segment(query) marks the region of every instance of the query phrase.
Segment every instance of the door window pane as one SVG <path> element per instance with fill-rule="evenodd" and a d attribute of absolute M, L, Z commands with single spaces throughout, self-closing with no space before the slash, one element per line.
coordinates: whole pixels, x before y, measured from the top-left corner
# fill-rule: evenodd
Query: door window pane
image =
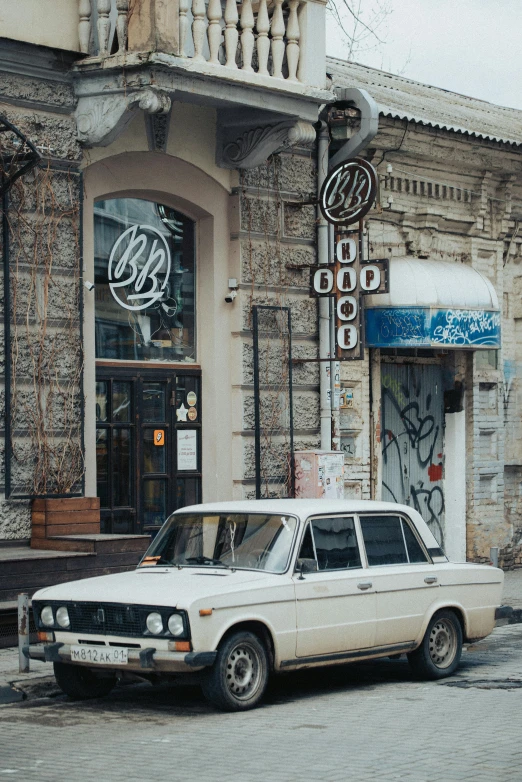
<path fill-rule="evenodd" d="M 96 382 L 96 420 L 99 422 L 106 422 L 108 419 L 108 382 Z"/>
<path fill-rule="evenodd" d="M 427 561 L 427 558 L 422 549 L 419 543 L 407 522 L 402 519 L 402 524 L 410 563 L 422 563 Z"/>
<path fill-rule="evenodd" d="M 151 422 L 164 422 L 166 419 L 165 407 L 166 409 L 166 384 L 162 383 L 143 383 L 143 421 L 148 423 Z"/>
<path fill-rule="evenodd" d="M 167 439 L 165 430 L 161 430 L 163 433 L 162 445 L 158 445 L 156 439 L 155 430 L 151 429 L 144 429 L 143 434 L 144 466 L 144 473 L 166 473 L 166 457 Z"/>
<path fill-rule="evenodd" d="M 131 498 L 131 433 L 129 429 L 119 428 L 112 431 L 112 475 L 113 497 L 113 507 L 127 507 L 132 505 Z"/>
<path fill-rule="evenodd" d="M 160 526 L 165 520 L 167 516 L 166 499 L 166 480 L 145 480 L 143 483 L 143 523 L 145 527 L 152 526 Z"/>
<path fill-rule="evenodd" d="M 108 429 L 97 429 L 96 434 L 96 455 L 97 477 L 97 495 L 100 499 L 100 505 L 103 509 L 109 507 L 108 458 Z"/>
<path fill-rule="evenodd" d="M 398 517 L 384 516 L 361 517 L 361 525 L 369 566 L 397 564 L 407 563 L 408 560 L 401 527 L 401 521 Z"/>
<path fill-rule="evenodd" d="M 330 518 L 313 519 L 311 525 L 318 565 L 318 570 L 332 570 L 356 567 L 361 567 L 361 563 L 353 518 L 334 517 Z"/>
<path fill-rule="evenodd" d="M 113 422 L 129 422 L 131 414 L 131 406 L 130 383 L 124 382 L 113 382 L 112 407 L 112 418 Z"/>
<path fill-rule="evenodd" d="M 131 360 L 157 360 L 182 361 L 195 359 L 195 275 L 194 222 L 170 207 L 142 199 L 125 198 L 99 201 L 94 206 L 95 269 L 96 357 Z"/>

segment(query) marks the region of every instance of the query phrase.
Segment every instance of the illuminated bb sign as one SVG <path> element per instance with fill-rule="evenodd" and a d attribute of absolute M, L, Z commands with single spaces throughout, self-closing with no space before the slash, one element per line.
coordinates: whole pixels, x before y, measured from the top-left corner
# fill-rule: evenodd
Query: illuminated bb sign
<path fill-rule="evenodd" d="M 375 170 L 369 162 L 361 158 L 356 158 L 344 162 L 333 168 L 326 179 L 321 190 L 319 202 L 323 217 L 329 222 L 335 225 L 350 225 L 361 220 L 371 208 L 375 199 L 377 183 L 377 175 Z"/>
<path fill-rule="evenodd" d="M 116 241 L 110 253 L 108 268 L 109 287 L 114 298 L 120 306 L 128 310 L 135 311 L 146 309 L 163 298 L 168 283 L 171 266 L 170 251 L 165 237 L 155 228 L 145 225 L 134 225 L 123 232 Z"/>
<path fill-rule="evenodd" d="M 336 298 L 336 360 L 360 359 L 363 357 L 362 330 L 362 306 L 364 295 L 388 292 L 388 260 L 364 261 L 362 257 L 362 238 L 359 232 L 337 234 L 335 238 L 335 263 L 311 268 L 311 295 L 316 297 L 331 296 Z"/>

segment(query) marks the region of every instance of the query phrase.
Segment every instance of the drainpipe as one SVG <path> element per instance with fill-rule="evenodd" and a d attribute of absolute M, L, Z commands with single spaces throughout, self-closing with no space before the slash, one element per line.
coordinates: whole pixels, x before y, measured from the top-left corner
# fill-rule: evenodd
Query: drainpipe
<path fill-rule="evenodd" d="M 358 155 L 374 138 L 378 131 L 379 111 L 378 105 L 366 90 L 357 88 L 336 88 L 337 102 L 352 103 L 360 112 L 360 118 L 361 122 L 359 131 L 346 142 L 330 160 L 330 168 Z"/>
<path fill-rule="evenodd" d="M 321 446 L 322 450 L 330 451 L 332 444 L 331 428 L 332 414 L 330 400 L 330 378 L 328 374 L 328 369 L 333 362 L 320 361 L 319 369 L 320 373 L 320 424 Z M 319 357 L 323 359 L 331 356 L 330 347 L 330 297 L 320 297 L 318 302 L 319 316 Z M 318 136 L 318 195 L 328 174 L 329 162 L 329 145 L 330 139 L 328 124 L 321 120 Z M 317 223 L 318 265 L 329 263 L 329 226 L 317 206 Z"/>
<path fill-rule="evenodd" d="M 321 450 L 340 449 L 340 421 L 339 396 L 335 392 L 335 379 L 340 373 L 340 363 L 333 360 L 335 352 L 335 310 L 329 297 L 319 297 L 319 354 L 321 358 L 332 358 L 330 362 L 320 361 L 320 418 Z M 378 131 L 379 109 L 374 99 L 365 90 L 357 88 L 336 88 L 337 102 L 350 102 L 359 110 L 361 115 L 361 125 L 358 133 L 348 140 L 338 152 L 329 161 L 329 151 L 330 135 L 327 123 L 321 121 L 318 136 L 318 193 L 320 193 L 325 178 L 332 167 L 346 160 L 354 157 L 369 144 Z M 317 207 L 317 220 L 318 264 L 327 264 L 333 247 L 333 231 Z"/>

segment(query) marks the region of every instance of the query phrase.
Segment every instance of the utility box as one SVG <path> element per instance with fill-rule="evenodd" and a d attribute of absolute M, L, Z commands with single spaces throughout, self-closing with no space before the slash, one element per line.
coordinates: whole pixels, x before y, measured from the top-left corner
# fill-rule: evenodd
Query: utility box
<path fill-rule="evenodd" d="M 295 475 L 295 498 L 311 498 L 344 499 L 344 453 L 337 451 L 310 450 L 312 451 L 298 451 L 294 453 Z"/>

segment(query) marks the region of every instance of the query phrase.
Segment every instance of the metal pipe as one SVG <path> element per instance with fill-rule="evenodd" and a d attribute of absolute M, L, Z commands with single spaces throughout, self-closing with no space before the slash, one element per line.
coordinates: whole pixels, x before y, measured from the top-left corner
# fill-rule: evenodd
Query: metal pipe
<path fill-rule="evenodd" d="M 26 593 L 20 593 L 18 596 L 18 638 L 19 660 L 19 673 L 29 673 L 30 667 L 30 659 L 25 653 L 24 648 L 29 646 L 30 637 L 29 632 L 29 595 Z"/>
<path fill-rule="evenodd" d="M 319 364 L 320 380 L 320 424 L 321 446 L 322 450 L 330 451 L 332 443 L 331 434 L 331 405 L 329 397 L 330 383 L 328 363 L 322 360 Z M 329 297 L 320 297 L 318 302 L 319 316 L 319 357 L 323 359 L 331 356 L 330 343 L 330 304 Z M 317 185 L 319 194 L 328 173 L 329 163 L 329 133 L 328 126 L 325 122 L 321 122 L 318 134 L 318 164 Z M 329 227 L 321 212 L 317 206 L 317 221 L 318 265 L 328 264 L 329 258 Z"/>
<path fill-rule="evenodd" d="M 498 568 L 499 547 L 491 547 L 490 550 L 490 557 L 491 563 L 494 567 Z"/>

